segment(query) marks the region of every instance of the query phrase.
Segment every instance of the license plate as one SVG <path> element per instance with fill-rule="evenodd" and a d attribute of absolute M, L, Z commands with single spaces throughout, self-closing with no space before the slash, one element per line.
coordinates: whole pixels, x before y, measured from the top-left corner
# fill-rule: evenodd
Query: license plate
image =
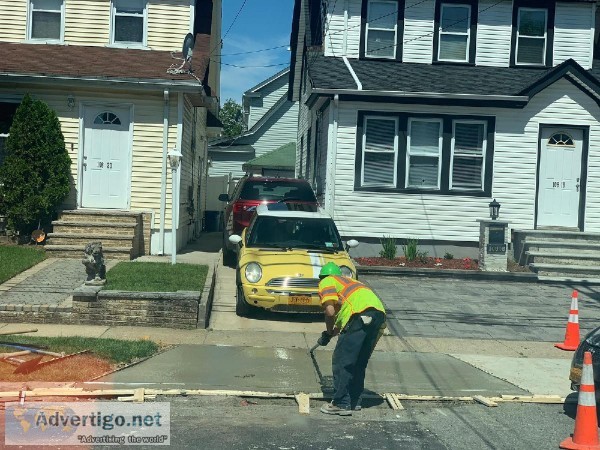
<path fill-rule="evenodd" d="M 288 304 L 291 305 L 309 305 L 311 302 L 311 297 L 309 296 L 290 296 L 288 300 Z"/>

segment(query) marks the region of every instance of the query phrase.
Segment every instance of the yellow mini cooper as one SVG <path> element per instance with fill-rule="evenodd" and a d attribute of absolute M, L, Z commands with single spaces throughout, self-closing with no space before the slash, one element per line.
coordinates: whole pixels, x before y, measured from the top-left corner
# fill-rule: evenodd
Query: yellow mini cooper
<path fill-rule="evenodd" d="M 324 264 L 331 261 L 340 266 L 344 276 L 356 278 L 356 269 L 346 250 L 358 245 L 357 240 L 350 240 L 344 245 L 332 218 L 322 211 L 312 212 L 298 211 L 293 204 L 279 203 L 271 205 L 260 205 L 248 227 L 244 229 L 241 235 L 232 235 L 229 239 L 231 243 L 239 246 L 239 254 L 236 277 L 237 292 L 236 299 L 236 313 L 240 316 L 249 316 L 258 308 L 284 312 L 320 312 L 320 303 L 318 295 L 319 272 Z"/>

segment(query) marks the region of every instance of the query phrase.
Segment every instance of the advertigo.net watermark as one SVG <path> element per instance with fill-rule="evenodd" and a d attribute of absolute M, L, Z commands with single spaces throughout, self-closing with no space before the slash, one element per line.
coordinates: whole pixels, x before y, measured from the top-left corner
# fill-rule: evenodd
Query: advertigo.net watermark
<path fill-rule="evenodd" d="M 24 404 L 14 403 L 6 403 L 5 428 L 5 445 L 170 445 L 170 404 L 165 402 L 136 404 L 128 404 L 120 402 L 72 402 L 50 403 L 33 402 Z"/>

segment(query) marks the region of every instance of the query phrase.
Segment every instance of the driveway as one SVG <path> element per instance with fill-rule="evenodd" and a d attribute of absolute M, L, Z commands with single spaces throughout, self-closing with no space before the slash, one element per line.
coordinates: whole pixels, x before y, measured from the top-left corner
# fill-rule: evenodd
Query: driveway
<path fill-rule="evenodd" d="M 600 325 L 600 288 L 593 286 L 588 287 L 522 282 L 455 280 L 398 276 L 362 276 L 362 280 L 370 285 L 384 301 L 388 309 L 390 329 L 399 337 L 427 337 L 469 339 L 487 339 L 550 342 L 563 342 L 573 288 L 579 291 L 579 319 L 582 337 L 589 331 Z"/>

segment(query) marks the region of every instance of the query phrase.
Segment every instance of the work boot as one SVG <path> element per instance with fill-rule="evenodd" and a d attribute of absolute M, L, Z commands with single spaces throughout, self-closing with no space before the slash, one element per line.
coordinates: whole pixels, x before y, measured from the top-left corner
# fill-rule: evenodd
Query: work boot
<path fill-rule="evenodd" d="M 331 415 L 350 416 L 352 415 L 352 410 L 350 409 L 341 408 L 337 406 L 332 403 L 327 403 L 322 406 L 320 410 L 323 413 Z"/>

